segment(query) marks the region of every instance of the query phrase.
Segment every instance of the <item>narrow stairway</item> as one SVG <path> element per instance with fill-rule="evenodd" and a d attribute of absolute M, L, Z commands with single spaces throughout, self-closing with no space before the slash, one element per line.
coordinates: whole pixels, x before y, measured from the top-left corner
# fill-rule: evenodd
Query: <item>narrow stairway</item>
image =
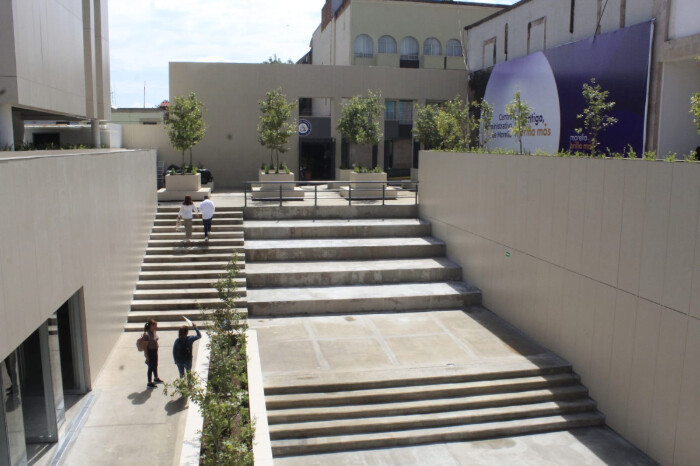
<path fill-rule="evenodd" d="M 494 370 L 482 373 L 455 370 L 451 375 L 397 378 L 349 383 L 337 381 L 266 385 L 265 390 L 273 454 L 278 457 L 502 437 L 605 424 L 604 418 L 569 364 L 552 355 L 535 368 L 527 370 Z M 277 220 L 255 219 L 255 212 L 247 213 L 244 225 L 247 265 L 248 312 L 251 317 L 271 319 L 290 316 L 457 310 L 469 312 L 490 312 L 481 307 L 481 292 L 463 281 L 461 268 L 445 257 L 445 243 L 431 236 L 431 223 L 417 218 L 417 209 L 403 208 L 404 216 L 349 218 L 341 206 L 330 218 L 305 218 L 299 209 L 297 217 Z M 396 213 L 388 208 L 377 212 Z"/>
<path fill-rule="evenodd" d="M 153 317 L 158 321 L 160 330 L 175 330 L 183 324 L 182 315 L 202 325 L 203 309 L 215 309 L 222 304 L 213 285 L 226 271 L 226 267 L 236 253 L 240 270 L 237 281 L 241 307 L 238 312 L 246 313 L 245 262 L 243 243 L 243 217 L 242 208 L 218 207 L 214 219 L 209 241 L 204 242 L 202 222 L 197 219 L 193 220 L 193 234 L 191 244 L 184 244 L 184 231 L 175 232 L 175 226 L 179 205 L 159 205 L 133 299 L 126 327 L 126 331 L 142 331 L 144 323 Z"/>

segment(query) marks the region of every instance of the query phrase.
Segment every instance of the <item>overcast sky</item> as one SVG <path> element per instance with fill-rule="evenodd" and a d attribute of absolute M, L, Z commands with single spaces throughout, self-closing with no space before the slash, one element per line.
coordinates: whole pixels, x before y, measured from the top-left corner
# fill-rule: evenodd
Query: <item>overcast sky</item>
<path fill-rule="evenodd" d="M 118 107 L 144 107 L 144 81 L 145 83 L 145 107 L 154 107 L 168 97 L 168 61 L 185 61 L 260 63 L 275 54 L 284 61 L 288 59 L 295 61 L 308 52 L 312 33 L 319 24 L 324 0 L 114 0 L 109 3 L 109 23 L 112 105 Z M 483 3 L 513 4 L 516 0 L 484 0 Z"/>

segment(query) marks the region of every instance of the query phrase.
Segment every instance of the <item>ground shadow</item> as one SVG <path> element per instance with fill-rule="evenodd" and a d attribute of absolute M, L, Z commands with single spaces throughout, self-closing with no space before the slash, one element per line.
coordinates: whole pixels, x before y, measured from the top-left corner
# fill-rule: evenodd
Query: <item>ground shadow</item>
<path fill-rule="evenodd" d="M 187 398 L 185 397 L 181 397 L 170 401 L 165 405 L 165 410 L 168 416 L 172 416 L 187 409 L 188 405 Z"/>
<path fill-rule="evenodd" d="M 145 403 L 150 399 L 153 389 L 149 388 L 141 392 L 133 392 L 126 397 L 135 405 L 141 405 Z"/>

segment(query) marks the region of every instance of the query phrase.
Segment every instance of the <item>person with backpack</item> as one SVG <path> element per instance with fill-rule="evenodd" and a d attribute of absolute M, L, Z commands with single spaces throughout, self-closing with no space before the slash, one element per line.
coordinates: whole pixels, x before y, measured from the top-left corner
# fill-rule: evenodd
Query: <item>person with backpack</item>
<path fill-rule="evenodd" d="M 185 324 L 179 328 L 179 335 L 173 345 L 173 357 L 181 378 L 185 378 L 185 371 L 190 372 L 192 367 L 193 351 L 193 343 L 197 340 L 201 338 L 201 334 L 195 323 L 191 324 L 197 334 L 194 336 L 188 336 L 188 328 Z"/>
<path fill-rule="evenodd" d="M 157 388 L 157 383 L 164 383 L 158 376 L 158 350 L 159 346 L 157 332 L 157 322 L 155 319 L 151 319 L 144 325 L 144 332 L 141 338 L 137 342 L 137 347 L 140 351 L 144 351 L 146 359 L 145 362 L 148 367 L 147 374 L 147 388 Z M 151 378 L 155 375 L 155 379 Z"/>

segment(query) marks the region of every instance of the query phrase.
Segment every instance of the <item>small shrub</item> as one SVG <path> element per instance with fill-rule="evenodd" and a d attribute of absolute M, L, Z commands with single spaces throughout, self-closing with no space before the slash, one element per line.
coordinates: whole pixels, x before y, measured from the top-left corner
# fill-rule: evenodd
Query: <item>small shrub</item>
<path fill-rule="evenodd" d="M 664 159 L 665 162 L 675 162 L 677 159 L 677 153 L 675 152 L 668 152 L 665 158 Z"/>
<path fill-rule="evenodd" d="M 655 151 L 647 151 L 645 152 L 644 152 L 642 157 L 644 161 L 645 160 L 655 160 L 657 159 L 657 155 Z"/>

